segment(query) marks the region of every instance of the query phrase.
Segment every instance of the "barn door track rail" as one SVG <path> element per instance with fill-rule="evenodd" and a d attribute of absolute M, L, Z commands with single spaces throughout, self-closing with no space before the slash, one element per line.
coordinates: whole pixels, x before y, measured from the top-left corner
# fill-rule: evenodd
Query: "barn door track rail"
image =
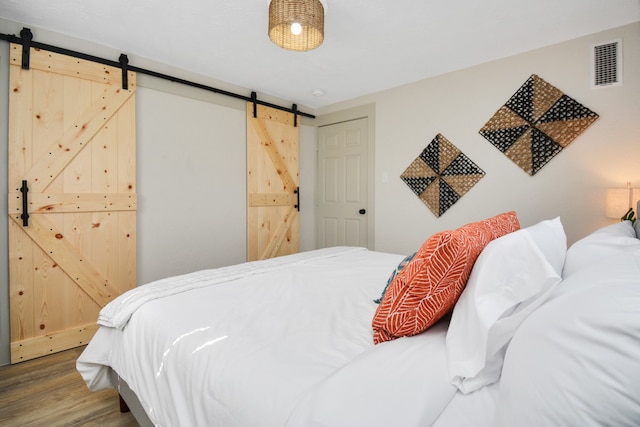
<path fill-rule="evenodd" d="M 294 114 L 294 126 L 297 126 L 297 117 L 302 116 L 315 119 L 315 115 L 309 114 L 298 110 L 296 104 L 293 104 L 291 108 L 281 106 L 264 101 L 258 100 L 255 92 L 251 92 L 251 96 L 247 96 L 165 74 L 129 65 L 127 55 L 121 54 L 118 61 L 106 59 L 68 49 L 33 41 L 33 34 L 29 28 L 23 28 L 20 33 L 20 37 L 10 34 L 0 34 L 0 40 L 4 40 L 12 43 L 20 44 L 23 46 L 22 69 L 29 69 L 30 53 L 31 47 L 74 57 L 122 69 L 122 81 L 123 89 L 128 89 L 127 71 L 131 71 L 189 86 L 253 103 L 255 108 L 258 104 Z"/>

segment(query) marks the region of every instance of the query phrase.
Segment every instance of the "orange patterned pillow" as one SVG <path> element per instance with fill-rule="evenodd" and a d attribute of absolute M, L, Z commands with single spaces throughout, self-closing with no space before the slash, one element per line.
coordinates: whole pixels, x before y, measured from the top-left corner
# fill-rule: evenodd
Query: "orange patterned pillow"
<path fill-rule="evenodd" d="M 472 268 L 477 258 L 486 245 L 492 240 L 514 231 L 520 228 L 516 213 L 512 211 L 481 221 L 468 224 L 453 231 L 445 231 L 435 234 L 426 240 L 413 259 L 396 277 L 389 287 L 375 313 L 372 323 L 375 344 L 404 336 L 416 335 L 426 330 L 452 309 L 466 285 Z"/>

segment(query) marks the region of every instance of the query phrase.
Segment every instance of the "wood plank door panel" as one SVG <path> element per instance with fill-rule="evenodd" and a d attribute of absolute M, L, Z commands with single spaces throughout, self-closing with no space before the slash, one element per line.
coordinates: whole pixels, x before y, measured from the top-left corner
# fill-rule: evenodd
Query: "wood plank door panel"
<path fill-rule="evenodd" d="M 299 127 L 294 127 L 293 114 L 268 107 L 258 105 L 256 117 L 253 116 L 254 108 L 253 103 L 247 103 L 247 188 L 248 192 L 247 233 L 247 259 L 251 261 L 295 253 L 299 252 L 299 229 L 298 200 L 299 172 Z"/>
<path fill-rule="evenodd" d="M 30 49 L 30 69 L 21 69 L 22 46 L 12 44 L 10 62 L 9 154 L 8 177 L 10 308 L 11 330 L 11 362 L 15 363 L 87 343 L 97 328 L 95 323 L 100 309 L 119 294 L 135 286 L 136 272 L 136 212 L 137 204 L 135 170 L 135 73 L 128 72 L 128 89 L 123 89 L 120 69 L 37 49 Z M 23 196 L 20 190 L 23 179 L 28 184 L 28 225 L 22 223 Z"/>

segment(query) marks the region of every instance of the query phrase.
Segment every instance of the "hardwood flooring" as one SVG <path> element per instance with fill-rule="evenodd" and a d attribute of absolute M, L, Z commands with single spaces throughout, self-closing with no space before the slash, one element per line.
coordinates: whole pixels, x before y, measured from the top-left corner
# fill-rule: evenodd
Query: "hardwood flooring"
<path fill-rule="evenodd" d="M 66 427 L 71 426 L 139 426 L 131 413 L 120 413 L 117 392 L 113 389 L 96 392 L 90 392 L 75 367 L 75 361 L 85 347 L 73 349 L 17 364 L 0 367 L 0 426 Z"/>

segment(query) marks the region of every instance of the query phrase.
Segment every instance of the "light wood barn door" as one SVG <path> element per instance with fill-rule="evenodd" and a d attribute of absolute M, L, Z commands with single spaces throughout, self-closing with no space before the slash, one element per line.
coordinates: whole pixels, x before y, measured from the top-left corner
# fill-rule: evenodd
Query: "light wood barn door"
<path fill-rule="evenodd" d="M 294 114 L 263 106 L 257 106 L 257 113 L 254 119 L 254 107 L 252 103 L 247 104 L 247 164 L 248 205 L 247 221 L 248 227 L 247 236 L 248 242 L 247 257 L 249 261 L 270 258 L 299 252 L 299 217 L 298 212 L 299 160 L 299 128 L 294 126 Z"/>
<path fill-rule="evenodd" d="M 15 363 L 86 344 L 97 328 L 96 321 L 100 309 L 119 294 L 135 286 L 136 270 L 135 92 L 135 73 L 128 73 L 128 90 L 122 89 L 122 73 L 120 69 L 32 48 L 29 69 L 21 69 L 22 45 L 11 45 L 8 169 L 9 249 L 11 344 L 11 362 Z M 28 225 L 23 224 L 23 179 L 28 189 L 27 195 Z"/>

